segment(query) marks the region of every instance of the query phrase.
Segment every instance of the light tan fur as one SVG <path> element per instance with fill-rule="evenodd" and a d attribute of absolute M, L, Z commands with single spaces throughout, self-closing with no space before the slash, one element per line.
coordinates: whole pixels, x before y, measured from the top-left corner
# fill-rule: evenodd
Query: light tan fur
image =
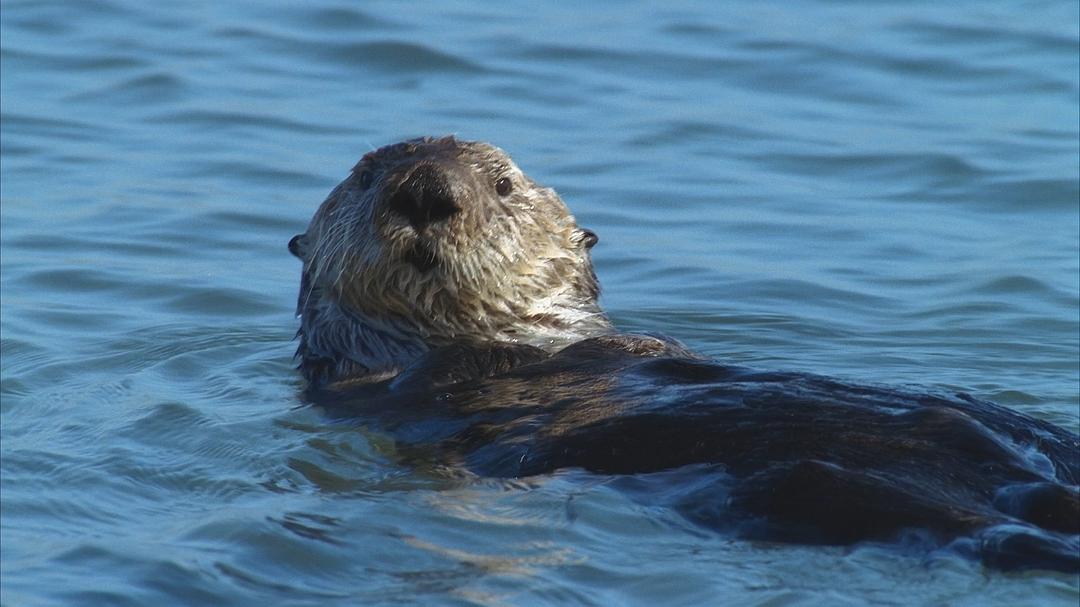
<path fill-rule="evenodd" d="M 527 177 L 502 150 L 488 144 L 445 137 L 419 139 L 384 147 L 366 155 L 318 209 L 306 232 L 294 239 L 289 248 L 305 262 L 297 312 L 301 319 L 299 357 L 303 373 L 312 381 L 377 378 L 393 375 L 428 350 L 456 341 L 499 341 L 528 344 L 553 351 L 582 338 L 614 331 L 596 302 L 600 291 L 589 256 L 592 234 L 579 228 L 558 194 Z M 390 200 L 406 178 L 421 165 L 435 166 L 446 179 L 456 212 L 448 218 L 418 227 L 393 209 Z M 504 196 L 497 191 L 496 182 L 509 178 L 512 190 Z"/>

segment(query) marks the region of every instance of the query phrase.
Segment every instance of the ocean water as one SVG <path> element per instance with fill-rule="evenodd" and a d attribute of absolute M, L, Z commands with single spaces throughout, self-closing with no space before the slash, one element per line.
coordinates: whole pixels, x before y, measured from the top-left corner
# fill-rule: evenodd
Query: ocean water
<path fill-rule="evenodd" d="M 534 179 L 558 189 L 581 223 L 601 236 L 594 255 L 607 310 L 622 329 L 667 332 L 716 359 L 770 369 L 811 371 L 859 381 L 967 391 L 1076 431 L 1080 422 L 1080 12 L 1077 2 L 596 2 L 574 8 L 520 2 L 176 2 L 9 0 L 0 5 L 0 290 L 0 411 L 0 601 L 4 605 L 374 605 L 383 604 L 768 605 L 844 604 L 1077 605 L 1080 580 L 1064 573 L 997 573 L 954 555 L 876 545 L 836 548 L 747 543 L 695 528 L 668 510 L 632 500 L 603 477 L 573 471 L 514 481 L 449 477 L 404 463 L 389 436 L 333 422 L 305 403 L 292 358 L 299 265 L 285 245 L 362 153 L 406 137 L 450 133 L 503 146 Z"/>

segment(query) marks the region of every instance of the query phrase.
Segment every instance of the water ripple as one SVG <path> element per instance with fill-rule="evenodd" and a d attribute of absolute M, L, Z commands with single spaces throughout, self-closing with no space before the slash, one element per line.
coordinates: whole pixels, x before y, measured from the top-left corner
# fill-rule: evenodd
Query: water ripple
<path fill-rule="evenodd" d="M 155 116 L 148 119 L 148 122 L 173 124 L 182 127 L 219 130 L 223 129 L 256 130 L 276 129 L 287 132 L 345 135 L 357 132 L 346 125 L 336 126 L 323 126 L 313 122 L 305 122 L 274 116 L 260 116 L 249 111 L 241 112 L 212 111 L 208 110 L 188 110 Z"/>
<path fill-rule="evenodd" d="M 109 131 L 101 126 L 67 118 L 63 118 L 36 116 L 3 112 L 0 116 L 0 121 L 3 125 L 5 132 L 13 136 L 31 137 L 45 136 L 62 139 L 83 140 L 92 140 L 104 136 Z"/>
<path fill-rule="evenodd" d="M 422 73 L 429 72 L 475 74 L 485 71 L 478 64 L 425 44 L 402 42 L 395 40 L 360 42 L 343 42 L 333 38 L 314 44 L 306 39 L 249 27 L 233 27 L 216 30 L 215 35 L 230 40 L 240 40 L 253 43 L 276 54 L 302 56 L 321 65 L 335 65 L 346 68 L 387 72 L 395 74 Z"/>
<path fill-rule="evenodd" d="M 1077 13 L 1075 3 L 933 4 L 877 3 L 621 4 L 616 12 L 474 2 L 416 7 L 336 1 L 145 4 L 130 0 L 10 0 L 0 20 L 2 278 L 0 404 L 3 604 L 703 604 L 894 603 L 951 604 L 1077 603 L 1075 577 L 991 575 L 967 560 L 890 545 L 841 549 L 750 544 L 697 530 L 669 508 L 646 506 L 629 488 L 577 471 L 506 483 L 477 479 L 370 428 L 331 421 L 304 401 L 293 357 L 298 264 L 284 246 L 362 153 L 407 136 L 442 133 L 489 140 L 511 152 L 528 174 L 561 192 L 578 219 L 601 236 L 594 255 L 607 310 L 622 329 L 669 333 L 720 359 L 774 369 L 799 369 L 859 380 L 967 391 L 1072 429 L 1080 422 L 1080 281 Z"/>
<path fill-rule="evenodd" d="M 122 71 L 148 67 L 148 61 L 126 54 L 97 54 L 93 55 L 49 53 L 24 50 L 17 50 L 6 47 L 0 47 L 0 57 L 6 62 L 10 62 L 24 66 L 28 69 L 40 70 L 79 71 Z"/>
<path fill-rule="evenodd" d="M 172 74 L 157 72 L 129 78 L 92 91 L 82 92 L 69 97 L 70 101 L 78 102 L 89 100 L 96 100 L 119 103 L 156 104 L 173 103 L 184 98 L 194 92 L 191 83 Z"/>

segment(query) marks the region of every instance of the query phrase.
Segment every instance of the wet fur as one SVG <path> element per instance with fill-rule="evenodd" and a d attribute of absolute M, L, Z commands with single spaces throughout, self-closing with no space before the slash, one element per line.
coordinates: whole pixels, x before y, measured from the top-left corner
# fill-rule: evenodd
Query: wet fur
<path fill-rule="evenodd" d="M 643 499 L 670 505 L 698 524 L 751 539 L 840 544 L 869 540 L 893 541 L 916 533 L 930 549 L 947 545 L 997 568 L 1080 571 L 1080 441 L 1076 434 L 967 395 L 934 394 L 857 385 L 799 373 L 761 372 L 702 359 L 671 339 L 615 333 L 595 302 L 599 291 L 586 250 L 596 237 L 577 226 L 557 195 L 526 178 L 496 147 L 445 139 L 410 141 L 370 153 L 321 206 L 307 231 L 289 244 L 304 263 L 298 312 L 301 318 L 299 358 L 311 401 L 332 413 L 399 436 L 399 451 L 411 458 L 431 459 L 485 476 L 525 477 L 571 467 L 616 476 L 613 482 Z M 447 194 L 465 211 L 430 229 L 416 230 L 386 209 L 386 200 L 417 160 L 446 162 L 460 189 Z M 492 194 L 493 183 L 508 174 L 516 181 L 511 200 Z"/>
<path fill-rule="evenodd" d="M 580 229 L 557 194 L 526 177 L 502 150 L 483 143 L 424 138 L 382 148 L 365 156 L 319 208 L 305 233 L 294 238 L 289 249 L 305 262 L 297 310 L 300 320 L 298 359 L 307 380 L 319 383 L 384 377 L 395 373 L 428 349 L 460 340 L 504 341 L 550 348 L 613 330 L 597 303 L 599 288 L 588 254 L 590 232 Z M 419 230 L 392 209 L 391 199 L 402 181 L 419 165 L 433 165 L 450 175 L 458 214 Z M 499 196 L 494 183 L 503 178 L 510 179 L 514 189 L 507 196 Z"/>

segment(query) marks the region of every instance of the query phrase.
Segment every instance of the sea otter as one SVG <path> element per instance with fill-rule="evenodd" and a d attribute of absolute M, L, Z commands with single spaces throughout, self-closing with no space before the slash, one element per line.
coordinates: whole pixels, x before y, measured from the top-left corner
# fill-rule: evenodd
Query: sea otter
<path fill-rule="evenodd" d="M 485 476 L 524 477 L 570 467 L 623 477 L 695 465 L 693 490 L 676 491 L 671 505 L 695 523 L 746 538 L 832 544 L 918 535 L 934 546 L 947 545 L 997 568 L 1046 568 L 1080 572 L 1080 438 L 1074 433 L 965 394 L 936 394 L 857 385 L 805 374 L 756 371 L 704 359 L 671 338 L 619 333 L 598 305 L 599 286 L 589 256 L 598 236 L 578 225 L 559 196 L 526 176 L 502 150 L 487 144 L 445 137 L 416 139 L 378 149 L 364 156 L 315 214 L 306 232 L 291 239 L 288 249 L 304 262 L 296 313 L 300 317 L 298 360 L 312 401 L 339 415 L 355 416 L 398 437 L 403 452 L 421 453 Z"/>

